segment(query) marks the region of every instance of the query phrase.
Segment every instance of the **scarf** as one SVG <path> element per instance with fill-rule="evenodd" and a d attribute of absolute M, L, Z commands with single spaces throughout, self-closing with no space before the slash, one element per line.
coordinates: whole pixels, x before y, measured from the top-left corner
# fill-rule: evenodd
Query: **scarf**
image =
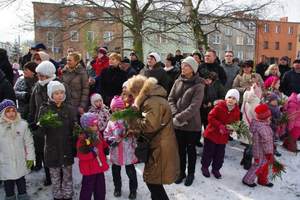
<path fill-rule="evenodd" d="M 167 72 L 170 71 L 175 68 L 173 67 L 175 66 L 173 66 L 166 68 L 166 67 L 163 69 Z"/>
<path fill-rule="evenodd" d="M 26 87 L 25 91 L 29 93 L 31 93 L 32 86 L 37 82 L 38 82 L 38 77 L 36 76 L 31 77 L 33 78 L 24 78 L 24 81 L 27 87 Z"/>
<path fill-rule="evenodd" d="M 226 103 L 227 106 L 229 111 L 233 110 L 235 106 L 230 106 Z"/>
<path fill-rule="evenodd" d="M 78 69 L 78 65 L 74 68 L 70 68 L 67 64 L 66 68 L 66 72 L 67 71 L 70 73 L 74 72 L 77 67 Z"/>
<path fill-rule="evenodd" d="M 56 78 L 56 77 L 55 73 L 53 76 L 43 81 L 38 80 L 40 81 L 38 81 L 41 86 L 44 86 L 48 83 Z"/>

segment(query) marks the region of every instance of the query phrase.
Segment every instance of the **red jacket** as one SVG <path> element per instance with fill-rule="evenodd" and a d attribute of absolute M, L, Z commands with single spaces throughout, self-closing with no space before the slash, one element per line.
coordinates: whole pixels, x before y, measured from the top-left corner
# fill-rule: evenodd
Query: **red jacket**
<path fill-rule="evenodd" d="M 99 143 L 97 146 L 99 152 L 98 156 L 102 164 L 102 166 L 100 166 L 98 161 L 96 157 L 95 159 L 91 151 L 86 154 L 81 153 L 77 153 L 77 157 L 79 158 L 79 169 L 81 174 L 84 175 L 89 175 L 94 174 L 101 173 L 108 170 L 109 169 L 109 165 L 107 163 L 106 157 L 102 149 L 108 146 L 106 142 L 104 140 L 103 142 L 99 142 Z M 77 143 L 77 150 L 82 144 L 81 140 L 86 140 L 82 137 L 79 137 L 79 139 Z M 98 136 L 102 139 L 101 135 Z"/>
<path fill-rule="evenodd" d="M 235 106 L 230 112 L 226 104 L 226 100 L 222 100 L 224 101 L 219 102 L 210 112 L 208 116 L 208 121 L 209 123 L 204 133 L 204 137 L 218 144 L 227 144 L 229 135 L 227 134 L 222 134 L 220 131 L 219 127 L 223 124 L 223 125 L 230 124 L 234 121 L 239 121 L 240 119 L 240 110 L 238 106 Z"/>
<path fill-rule="evenodd" d="M 109 59 L 105 54 L 104 56 L 99 59 L 98 57 L 96 61 L 93 65 L 92 63 L 92 68 L 96 70 L 96 76 L 100 76 L 101 75 L 101 71 L 109 66 Z"/>

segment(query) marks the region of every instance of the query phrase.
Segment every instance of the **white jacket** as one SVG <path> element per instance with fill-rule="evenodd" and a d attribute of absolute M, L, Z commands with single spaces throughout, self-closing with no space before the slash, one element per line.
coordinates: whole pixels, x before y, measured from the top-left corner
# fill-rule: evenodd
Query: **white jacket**
<path fill-rule="evenodd" d="M 33 161 L 35 160 L 35 154 L 34 143 L 32 135 L 29 129 L 28 130 L 28 125 L 26 121 L 23 120 L 22 121 L 18 113 L 18 117 L 14 120 L 9 122 L 5 122 L 1 117 L 0 120 L 0 180 L 15 180 L 20 178 L 25 175 L 30 173 L 30 169 L 27 169 L 26 165 L 28 160 Z"/>

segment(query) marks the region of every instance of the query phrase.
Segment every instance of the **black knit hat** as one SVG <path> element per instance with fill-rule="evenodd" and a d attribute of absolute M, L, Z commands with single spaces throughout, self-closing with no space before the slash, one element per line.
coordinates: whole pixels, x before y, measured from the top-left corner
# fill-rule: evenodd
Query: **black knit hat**
<path fill-rule="evenodd" d="M 137 59 L 139 56 L 139 55 L 137 51 L 134 51 L 129 54 L 131 55 L 135 55 Z"/>
<path fill-rule="evenodd" d="M 126 57 L 124 57 L 121 61 L 121 63 L 130 63 L 130 60 Z"/>
<path fill-rule="evenodd" d="M 283 56 L 280 60 L 284 60 L 288 62 L 288 57 L 287 56 Z"/>
<path fill-rule="evenodd" d="M 168 57 L 166 60 L 170 61 L 173 67 L 174 66 L 176 65 L 176 61 L 174 57 Z"/>
<path fill-rule="evenodd" d="M 32 61 L 30 61 L 26 63 L 23 67 L 23 68 L 27 68 L 28 69 L 34 73 L 36 74 L 36 71 L 35 70 L 38 65 L 38 64 Z"/>

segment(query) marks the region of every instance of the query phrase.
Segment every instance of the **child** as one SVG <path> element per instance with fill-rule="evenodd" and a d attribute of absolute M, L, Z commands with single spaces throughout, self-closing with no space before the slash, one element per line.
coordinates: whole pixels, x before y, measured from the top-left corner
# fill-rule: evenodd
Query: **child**
<path fill-rule="evenodd" d="M 122 88 L 122 92 L 121 97 L 125 104 L 125 107 L 128 108 L 134 107 L 134 102 L 135 100 L 132 95 L 127 88 L 127 81 L 123 83 Z"/>
<path fill-rule="evenodd" d="M 299 138 L 300 134 L 300 94 L 292 93 L 290 97 L 288 99 L 288 104 L 287 111 L 288 115 L 292 117 L 292 121 L 288 123 L 288 137 L 284 140 L 283 145 L 285 147 L 290 151 L 298 151 L 297 148 L 297 139 Z"/>
<path fill-rule="evenodd" d="M 121 175 L 120 173 L 122 165 L 125 165 L 127 175 L 129 179 L 129 186 L 130 190 L 129 199 L 136 199 L 136 191 L 138 186 L 135 167 L 134 165 L 138 160 L 134 154 L 135 144 L 135 139 L 130 136 L 126 136 L 116 147 L 110 147 L 110 158 L 112 165 L 112 172 L 115 189 L 114 192 L 114 196 L 118 197 L 121 196 L 121 185 L 122 187 L 121 179 Z M 126 122 L 122 120 L 117 121 L 109 121 L 108 125 L 104 132 L 104 139 L 109 142 L 115 142 L 121 138 L 126 134 Z M 110 105 L 112 112 L 125 109 L 125 105 L 121 97 L 115 95 L 112 100 Z"/>
<path fill-rule="evenodd" d="M 0 180 L 4 181 L 4 187 L 6 195 L 5 200 L 15 200 L 16 196 L 14 191 L 15 183 L 16 183 L 18 191 L 18 196 L 17 194 L 19 200 L 27 200 L 28 196 L 26 190 L 25 175 L 30 173 L 30 169 L 33 164 L 35 158 L 35 154 L 33 138 L 31 132 L 29 131 L 27 123 L 21 119 L 20 115 L 18 114 L 16 106 L 14 102 L 5 98 L 0 104 L 0 149 L 1 155 L 0 176 Z"/>
<path fill-rule="evenodd" d="M 227 93 L 224 100 L 219 102 L 211 111 L 208 116 L 208 121 L 209 123 L 204 133 L 204 145 L 202 158 L 201 163 L 202 164 L 201 171 L 205 177 L 210 177 L 210 174 L 208 168 L 213 160 L 212 167 L 212 172 L 217 179 L 221 178 L 221 175 L 219 171 L 222 166 L 224 159 L 226 143 L 228 142 L 229 135 L 232 131 L 227 130 L 225 126 L 226 124 L 230 124 L 234 121 L 240 121 L 240 110 L 238 106 L 239 98 L 239 94 L 238 90 L 234 89 L 230 89 Z"/>
<path fill-rule="evenodd" d="M 109 169 L 105 156 L 102 149 L 108 146 L 106 142 L 102 138 L 101 134 L 99 134 L 98 127 L 99 122 L 98 118 L 95 114 L 91 113 L 86 113 L 82 115 L 80 120 L 82 128 L 86 130 L 84 136 L 80 137 L 77 143 L 77 156 L 79 159 L 79 167 L 80 171 L 83 176 L 82 181 L 82 185 L 80 195 L 80 200 L 90 200 L 94 193 L 94 199 L 101 200 L 105 200 L 106 189 L 105 182 L 105 177 L 103 172 Z"/>
<path fill-rule="evenodd" d="M 251 167 L 249 171 L 244 175 L 242 182 L 249 187 L 253 187 L 258 186 L 254 182 L 255 178 L 258 177 L 257 183 L 264 186 L 271 187 L 274 185 L 268 181 L 268 176 L 269 160 L 272 164 L 273 160 L 273 132 L 269 124 L 270 122 L 271 112 L 266 104 L 261 104 L 255 108 L 256 115 L 256 119 L 252 119 L 249 128 L 253 135 L 253 150 L 254 162 Z"/>
<path fill-rule="evenodd" d="M 47 87 L 47 93 L 49 98 L 48 102 L 44 103 L 41 105 L 39 117 L 51 111 L 58 116 L 58 121 L 62 122 L 64 125 L 56 128 L 47 128 L 41 127 L 45 135 L 45 148 L 44 152 L 45 164 L 49 168 L 50 172 L 50 176 L 52 184 L 52 194 L 55 199 L 65 199 L 63 200 L 71 199 L 73 195 L 72 166 L 74 162 L 74 159 L 72 155 L 72 133 L 74 125 L 77 120 L 75 112 L 72 106 L 64 102 L 66 98 L 65 92 L 65 88 L 63 84 L 58 81 L 50 81 Z M 62 178 L 61 175 L 61 170 L 62 172 Z"/>

